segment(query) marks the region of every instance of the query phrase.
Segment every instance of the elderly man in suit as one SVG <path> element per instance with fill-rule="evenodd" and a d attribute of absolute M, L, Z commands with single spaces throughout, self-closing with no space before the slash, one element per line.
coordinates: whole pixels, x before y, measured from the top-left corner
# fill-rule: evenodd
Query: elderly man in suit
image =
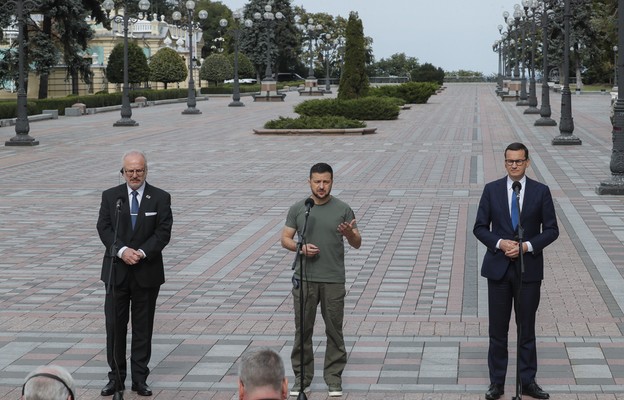
<path fill-rule="evenodd" d="M 110 369 L 108 374 L 109 382 L 101 391 L 101 396 L 108 396 L 125 389 L 126 367 L 126 343 L 127 325 L 131 315 L 132 335 L 130 365 L 133 391 L 142 396 L 151 396 L 152 392 L 146 381 L 149 374 L 148 364 L 151 356 L 151 343 L 156 303 L 160 287 L 165 281 L 162 252 L 170 239 L 173 220 L 170 194 L 147 183 L 148 166 L 145 154 L 134 150 L 123 154 L 121 172 L 126 182 L 103 192 L 97 225 L 99 236 L 106 249 L 102 266 L 101 278 L 107 287 L 105 306 L 107 341 L 107 359 Z"/>
<path fill-rule="evenodd" d="M 547 186 L 527 177 L 525 173 L 530 164 L 528 148 L 522 143 L 512 143 L 505 150 L 505 165 L 507 176 L 487 184 L 481 196 L 473 233 L 487 248 L 480 274 L 488 280 L 489 337 L 488 365 L 491 382 L 485 396 L 487 400 L 495 400 L 503 396 L 508 360 L 508 332 L 513 304 L 516 316 L 516 321 L 521 327 L 519 349 L 519 375 L 522 386 L 522 393 L 538 399 L 548 399 L 549 395 L 536 383 L 537 361 L 535 330 L 535 320 L 540 298 L 540 289 L 544 273 L 543 249 L 557 239 L 559 232 L 552 196 Z M 523 228 L 522 250 L 519 243 L 518 227 Z M 524 262 L 524 273 L 519 269 L 520 251 Z M 513 203 L 518 199 L 520 204 L 519 210 Z M 513 297 L 521 287 L 518 299 Z M 518 197 L 513 188 L 520 188 Z"/>

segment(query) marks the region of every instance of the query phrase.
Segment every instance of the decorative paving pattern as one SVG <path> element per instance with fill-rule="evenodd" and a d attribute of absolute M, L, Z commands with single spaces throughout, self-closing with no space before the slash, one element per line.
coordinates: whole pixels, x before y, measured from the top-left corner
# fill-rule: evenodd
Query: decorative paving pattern
<path fill-rule="evenodd" d="M 226 107 L 231 99 L 218 97 L 197 104 L 203 115 L 181 115 L 182 104 L 134 109 L 140 127 L 111 127 L 118 115 L 106 113 L 31 124 L 31 135 L 42 143 L 34 148 L 0 147 L 0 398 L 18 398 L 23 377 L 38 364 L 57 363 L 71 370 L 78 382 L 80 399 L 97 399 L 107 373 L 104 350 L 103 285 L 99 280 L 102 246 L 94 229 L 102 190 L 121 182 L 117 173 L 123 151 L 132 147 L 146 150 L 150 166 L 149 182 L 172 192 L 174 219 L 173 239 L 165 252 L 167 280 L 160 293 L 149 382 L 157 399 L 236 399 L 237 360 L 248 347 L 271 346 L 283 355 L 291 382 L 290 353 L 294 339 L 293 306 L 290 294 L 293 255 L 280 247 L 279 237 L 289 205 L 307 195 L 307 173 L 313 162 L 329 162 L 335 170 L 334 194 L 352 205 L 364 238 L 360 250 L 348 249 L 345 336 L 349 357 L 343 384 L 346 399 L 479 399 L 488 385 L 486 281 L 478 275 L 484 250 L 471 233 L 482 185 L 503 175 L 503 149 L 511 141 L 523 141 L 530 147 L 532 163 L 529 174 L 551 186 L 560 223 L 561 237 L 545 251 L 547 267 L 538 319 L 539 382 L 557 399 L 624 399 L 624 197 L 595 195 L 594 187 L 610 175 L 611 133 L 608 116 L 609 96 L 594 95 L 572 96 L 576 134 L 584 141 L 582 146 L 552 146 L 549 141 L 559 134 L 557 127 L 535 127 L 523 108 L 497 99 L 491 84 L 453 84 L 426 104 L 402 111 L 399 120 L 368 122 L 378 133 L 364 136 L 255 136 L 250 131 L 272 117 L 293 115 L 292 107 L 303 99 L 290 92 L 284 103 L 247 103 L 245 108 Z M 310 399 L 326 399 L 321 365 L 325 347 L 321 316 L 315 329 L 316 369 Z M 506 399 L 512 396 L 515 371 L 514 326 L 512 330 Z M 558 120 L 558 94 L 552 94 L 553 119 Z M 7 126 L 0 134 L 8 139 L 15 133 Z M 129 391 L 124 398 L 138 398 Z"/>

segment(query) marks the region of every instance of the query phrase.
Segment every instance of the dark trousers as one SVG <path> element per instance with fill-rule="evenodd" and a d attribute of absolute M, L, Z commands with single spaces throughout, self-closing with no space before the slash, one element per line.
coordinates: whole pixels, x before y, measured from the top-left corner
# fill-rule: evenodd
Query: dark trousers
<path fill-rule="evenodd" d="M 117 369 L 119 369 L 120 379 L 124 382 L 127 374 L 126 357 L 126 337 L 128 329 L 128 323 L 131 315 L 132 334 L 131 341 L 131 375 L 133 384 L 145 382 L 149 373 L 148 363 L 151 357 L 151 345 L 156 303 L 160 287 L 148 288 L 143 288 L 139 286 L 133 274 L 129 273 L 123 283 L 113 288 L 112 292 L 106 295 L 105 302 L 106 329 L 107 335 L 107 359 L 110 369 L 108 376 L 110 380 L 117 380 Z M 113 327 L 117 328 L 113 336 Z M 113 357 L 114 348 L 117 356 Z"/>
<path fill-rule="evenodd" d="M 313 333 L 317 308 L 320 302 L 322 316 L 325 323 L 327 340 L 324 364 L 324 379 L 327 385 L 340 387 L 342 382 L 342 374 L 347 362 L 347 355 L 343 335 L 344 301 L 346 291 L 344 283 L 331 283 L 301 282 L 303 286 L 304 300 L 304 336 L 303 344 L 304 364 L 304 386 L 309 386 L 313 379 L 314 374 Z M 299 288 L 292 288 L 294 303 L 296 333 L 291 358 L 291 362 L 296 379 L 296 383 L 300 382 L 301 376 L 300 292 Z"/>
<path fill-rule="evenodd" d="M 521 325 L 519 353 L 519 373 L 522 384 L 528 384 L 535 380 L 537 369 L 537 357 L 535 331 L 536 313 L 539 305 L 541 281 L 533 282 L 522 282 L 519 300 L 515 302 L 514 297 L 519 287 L 518 268 L 515 262 L 511 262 L 503 279 L 496 281 L 488 279 L 489 338 L 488 364 L 491 383 L 504 384 L 508 365 L 508 334 L 512 308 L 514 308 L 516 323 Z"/>

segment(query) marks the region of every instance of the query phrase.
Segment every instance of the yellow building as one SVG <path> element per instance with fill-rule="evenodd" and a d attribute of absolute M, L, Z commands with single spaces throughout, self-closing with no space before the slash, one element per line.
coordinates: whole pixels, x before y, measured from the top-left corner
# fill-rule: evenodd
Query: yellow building
<path fill-rule="evenodd" d="M 163 16 L 159 18 L 155 13 L 149 20 L 130 21 L 128 27 L 128 40 L 134 42 L 142 48 L 149 62 L 150 57 L 163 47 L 170 47 L 177 51 L 185 60 L 185 64 L 188 69 L 189 43 L 189 32 L 165 21 Z M 91 21 L 95 34 L 84 57 L 92 59 L 93 82 L 89 85 L 80 80 L 79 85 L 79 94 L 83 95 L 96 93 L 102 91 L 114 92 L 122 90 L 121 85 L 110 83 L 106 80 L 105 73 L 108 58 L 113 48 L 124 40 L 123 29 L 123 23 L 111 22 L 111 30 L 104 29 L 102 25 Z M 71 77 L 67 77 L 67 70 L 65 65 L 60 64 L 52 70 L 49 78 L 48 93 L 49 98 L 69 96 L 72 86 Z M 33 73 L 29 74 L 28 92 L 28 98 L 37 98 L 39 87 L 39 77 Z M 197 55 L 203 44 L 201 31 L 193 31 L 193 58 L 199 59 Z M 17 38 L 17 29 L 10 27 L 4 30 L 5 36 L 5 43 L 0 43 L 0 47 L 10 46 Z M 15 89 L 9 81 L 8 89 L 0 91 L 0 98 L 7 99 L 17 97 Z M 193 69 L 197 91 L 202 86 L 199 77 L 199 66 Z M 164 89 L 164 84 L 150 81 L 149 86 L 154 89 Z M 188 80 L 180 83 L 177 87 L 184 88 L 188 87 Z"/>

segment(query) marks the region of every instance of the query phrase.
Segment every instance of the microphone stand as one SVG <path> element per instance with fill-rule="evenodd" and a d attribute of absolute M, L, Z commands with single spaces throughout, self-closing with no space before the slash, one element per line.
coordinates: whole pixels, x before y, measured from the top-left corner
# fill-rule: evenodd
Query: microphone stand
<path fill-rule="evenodd" d="M 304 332 L 304 294 L 303 287 L 304 265 L 304 256 L 301 250 L 305 241 L 305 232 L 306 232 L 310 208 L 307 208 L 305 215 L 305 219 L 302 231 L 298 234 L 299 239 L 297 243 L 295 258 L 293 262 L 292 268 L 294 271 L 297 261 L 299 261 L 300 269 L 300 278 L 298 282 L 293 274 L 293 282 L 295 289 L 299 288 L 300 299 L 299 300 L 299 308 L 300 314 L 299 318 L 300 334 L 300 388 L 297 400 L 307 400 L 307 396 L 304 392 Z"/>
<path fill-rule="evenodd" d="M 515 200 L 511 200 L 517 202 L 518 214 L 518 227 L 517 225 L 518 235 L 519 257 L 516 265 L 517 269 L 518 282 L 514 300 L 516 317 L 517 333 L 517 340 L 516 373 L 516 394 L 511 400 L 522 400 L 522 383 L 520 373 L 520 357 L 522 330 L 522 311 L 520 303 L 521 292 L 522 290 L 523 277 L 525 270 L 523 254 L 523 236 L 524 234 L 520 216 L 521 216 L 520 201 L 520 192 L 518 191 L 515 196 Z"/>
<path fill-rule="evenodd" d="M 113 283 L 115 278 L 114 268 L 116 263 L 116 249 L 115 245 L 117 240 L 120 213 L 120 209 L 123 202 L 117 200 L 115 212 L 115 220 L 113 241 L 109 249 L 109 254 L 110 258 L 108 282 L 106 286 L 106 294 L 111 296 L 111 308 L 112 315 L 108 315 L 112 319 L 113 353 L 113 360 L 115 367 L 116 376 L 115 383 L 115 392 L 113 396 L 113 400 L 123 400 L 123 394 L 121 378 L 117 358 L 117 332 L 116 309 L 115 286 Z"/>

